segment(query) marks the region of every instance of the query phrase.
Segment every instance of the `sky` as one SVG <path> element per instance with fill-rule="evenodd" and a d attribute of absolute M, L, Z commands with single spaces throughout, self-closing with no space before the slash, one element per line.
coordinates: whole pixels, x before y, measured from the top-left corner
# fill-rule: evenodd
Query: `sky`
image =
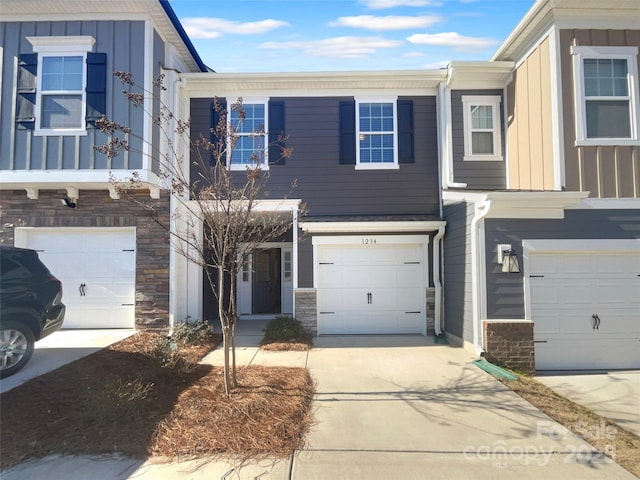
<path fill-rule="evenodd" d="M 488 60 L 535 1 L 533 0 L 235 0 L 171 0 L 171 4 L 204 63 L 220 73 L 391 70 L 410 70 L 440 68 L 452 60 Z"/>

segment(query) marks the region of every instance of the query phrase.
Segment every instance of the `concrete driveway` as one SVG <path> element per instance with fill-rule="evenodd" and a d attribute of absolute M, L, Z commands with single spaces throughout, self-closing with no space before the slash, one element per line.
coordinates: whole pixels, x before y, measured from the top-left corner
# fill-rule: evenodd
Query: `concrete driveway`
<path fill-rule="evenodd" d="M 36 343 L 34 352 L 30 360 L 24 368 L 15 374 L 0 381 L 0 394 L 5 392 L 32 379 L 99 350 L 135 333 L 133 329 L 108 329 L 104 330 L 60 330 Z"/>
<path fill-rule="evenodd" d="M 578 372 L 570 373 L 562 372 L 552 373 L 536 376 L 537 380 L 551 388 L 557 393 L 587 408 L 592 411 L 613 421 L 621 427 L 630 431 L 640 436 L 640 370 L 632 371 L 590 372 Z"/>
<path fill-rule="evenodd" d="M 594 452 L 590 446 L 550 419 L 471 362 L 474 358 L 462 349 L 433 344 L 433 338 L 419 337 L 331 337 L 316 339 L 316 347 L 309 352 L 266 352 L 248 345 L 238 349 L 238 364 L 307 366 L 317 382 L 317 394 L 314 406 L 316 424 L 309 433 L 305 447 L 289 459 L 248 465 L 238 470 L 230 463 L 201 461 L 193 462 L 157 463 L 111 457 L 53 458 L 21 465 L 3 474 L 3 480 L 58 478 L 76 480 L 98 476 L 103 479 L 241 478 L 282 479 L 421 479 L 425 478 L 524 479 L 631 479 L 636 478 L 616 464 Z M 204 362 L 219 365 L 223 354 L 218 350 L 205 357 Z"/>

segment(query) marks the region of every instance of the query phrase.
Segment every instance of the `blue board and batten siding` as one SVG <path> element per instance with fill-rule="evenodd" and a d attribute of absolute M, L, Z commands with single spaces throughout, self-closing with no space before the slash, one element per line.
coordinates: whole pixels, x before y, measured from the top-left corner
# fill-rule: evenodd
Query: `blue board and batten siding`
<path fill-rule="evenodd" d="M 505 161 L 464 161 L 464 122 L 462 96 L 498 96 L 503 98 L 503 90 L 452 90 L 451 95 L 452 137 L 452 146 L 454 181 L 467 184 L 467 188 L 479 190 L 486 189 L 493 190 L 506 188 L 506 176 Z M 501 137 L 503 158 L 505 154 L 505 126 L 503 109 L 501 104 L 500 113 Z"/>
<path fill-rule="evenodd" d="M 471 261 L 471 221 L 475 212 L 474 204 L 470 202 L 457 202 L 444 205 L 444 214 L 447 224 L 444 240 L 445 249 L 443 254 L 444 272 L 444 299 L 445 331 L 461 339 L 471 342 L 473 338 L 472 276 Z"/>
<path fill-rule="evenodd" d="M 0 39 L 3 53 L 0 144 L 0 169 L 5 170 L 75 170 L 140 169 L 143 165 L 141 150 L 143 141 L 133 137 L 141 136 L 145 114 L 141 108 L 134 108 L 122 94 L 123 86 L 117 78 L 113 76 L 113 71 L 123 71 L 132 73 L 136 82 L 142 83 L 144 78 L 145 52 L 152 52 L 154 75 L 159 74 L 164 54 L 164 45 L 158 34 L 154 35 L 154 45 L 150 51 L 145 44 L 145 23 L 141 21 L 43 21 L 39 22 L 0 22 Z M 119 123 L 133 128 L 137 135 L 130 135 L 131 150 L 111 159 L 94 151 L 92 146 L 106 143 L 107 137 L 94 128 L 87 128 L 87 135 L 77 136 L 34 136 L 31 125 L 21 124 L 15 121 L 16 111 L 16 90 L 20 56 L 34 52 L 26 36 L 73 36 L 92 36 L 96 41 L 91 51 L 105 54 L 106 60 L 106 114 Z"/>
<path fill-rule="evenodd" d="M 563 220 L 507 220 L 489 219 L 485 220 L 486 253 L 487 265 L 486 277 L 487 287 L 487 319 L 524 319 L 524 295 L 523 274 L 501 274 L 501 265 L 496 264 L 496 244 L 511 244 L 522 260 L 522 240 L 541 239 L 640 239 L 640 210 L 567 210 Z"/>

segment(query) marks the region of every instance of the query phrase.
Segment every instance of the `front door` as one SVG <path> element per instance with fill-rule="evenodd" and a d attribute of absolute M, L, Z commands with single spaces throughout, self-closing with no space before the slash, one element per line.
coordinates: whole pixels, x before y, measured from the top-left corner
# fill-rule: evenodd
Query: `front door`
<path fill-rule="evenodd" d="M 246 264 L 238 276 L 238 286 L 237 284 L 239 314 L 244 316 L 292 314 L 292 248 L 288 246 L 274 246 L 270 248 L 267 243 L 265 248 L 258 250 L 251 255 L 250 261 Z"/>

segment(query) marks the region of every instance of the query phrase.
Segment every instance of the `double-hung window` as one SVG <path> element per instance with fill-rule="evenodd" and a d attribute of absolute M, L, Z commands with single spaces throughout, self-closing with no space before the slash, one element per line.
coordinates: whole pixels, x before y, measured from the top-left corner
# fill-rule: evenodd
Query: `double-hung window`
<path fill-rule="evenodd" d="M 397 125 L 397 97 L 387 98 L 369 99 L 361 98 L 356 100 L 356 130 L 358 139 L 356 153 L 356 168 L 363 169 L 373 169 L 398 168 Z"/>
<path fill-rule="evenodd" d="M 500 108 L 501 98 L 497 96 L 462 96 L 464 133 L 464 160 L 498 161 L 503 159 L 500 120 Z"/>
<path fill-rule="evenodd" d="M 36 135 L 46 135 L 57 134 L 70 135 L 85 134 L 86 96 L 87 71 L 86 62 L 87 54 L 91 49 L 95 41 L 92 37 L 79 37 L 28 37 L 34 52 L 38 54 L 38 79 L 36 101 Z"/>
<path fill-rule="evenodd" d="M 227 143 L 230 147 L 231 152 L 229 165 L 232 170 L 244 170 L 252 167 L 259 166 L 264 169 L 268 169 L 268 99 L 243 99 L 243 101 L 231 107 L 228 114 L 229 123 L 228 128 L 230 136 Z"/>
<path fill-rule="evenodd" d="M 576 112 L 576 145 L 612 145 L 637 144 L 639 139 L 638 126 L 638 68 L 637 63 L 638 47 L 608 47 L 574 46 L 571 51 L 573 58 L 574 85 Z"/>

